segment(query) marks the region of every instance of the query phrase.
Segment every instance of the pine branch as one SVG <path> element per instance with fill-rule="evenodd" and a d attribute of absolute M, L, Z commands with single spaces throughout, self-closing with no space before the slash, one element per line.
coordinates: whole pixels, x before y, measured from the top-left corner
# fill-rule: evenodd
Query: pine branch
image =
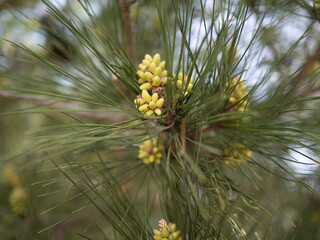
<path fill-rule="evenodd" d="M 126 36 L 127 47 L 130 60 L 134 63 L 134 52 L 133 48 L 134 44 L 133 39 L 133 34 L 131 21 L 130 16 L 130 6 L 136 1 L 134 0 L 120 0 L 119 5 L 119 6 L 121 10 L 123 20 Z"/>
<path fill-rule="evenodd" d="M 311 76 L 309 75 L 313 73 L 314 64 L 318 62 L 320 58 L 320 45 L 318 45 L 316 49 L 314 54 L 307 59 L 305 63 L 300 69 L 289 81 L 289 83 L 292 87 L 294 91 L 289 95 L 288 94 L 287 99 L 291 98 L 293 93 L 299 93 L 300 97 L 304 97 L 309 96 L 319 91 L 319 87 L 313 88 L 312 86 L 310 87 L 304 87 L 301 91 L 297 91 L 303 84 L 305 79 Z"/>
<path fill-rule="evenodd" d="M 45 151 L 50 153 L 33 161 L 38 162 L 51 159 L 55 167 L 45 165 L 41 170 L 51 179 L 38 182 L 45 185 L 57 184 L 59 188 L 68 187 L 60 179 L 69 180 L 77 194 L 49 209 L 56 212 L 63 204 L 72 204 L 73 211 L 66 217 L 44 229 L 52 228 L 83 209 L 83 200 L 78 200 L 78 196 L 85 197 L 86 206 L 95 208 L 99 215 L 89 225 L 102 222 L 101 233 L 114 229 L 114 239 L 151 239 L 154 219 L 164 218 L 176 224 L 182 239 L 212 239 L 261 238 L 252 234 L 268 231 L 265 227 L 273 214 L 277 219 L 281 216 L 274 207 L 287 205 L 287 185 L 269 176 L 273 175 L 302 185 L 314 193 L 316 192 L 306 181 L 297 175 L 289 163 L 299 163 L 299 158 L 292 156 L 291 151 L 316 162 L 313 158 L 319 154 L 319 124 L 313 123 L 314 116 L 304 116 L 304 109 L 295 103 L 308 103 L 318 97 L 300 99 L 301 94 L 318 90 L 313 69 L 320 56 L 320 48 L 311 56 L 306 56 L 305 63 L 290 76 L 280 68 L 303 41 L 305 34 L 286 52 L 270 42 L 268 46 L 274 54 L 274 60 L 261 82 L 269 80 L 268 76 L 276 72 L 279 80 L 265 97 L 260 97 L 265 91 L 263 84 L 259 82 L 247 90 L 239 84 L 232 86 L 233 78 L 242 76 L 250 67 L 251 51 L 264 23 L 264 16 L 246 45 L 246 50 L 240 58 L 233 56 L 241 47 L 242 38 L 250 12 L 245 4 L 235 1 L 215 1 L 211 13 L 205 1 L 200 1 L 199 7 L 194 1 L 147 1 L 146 9 L 154 2 L 159 18 L 154 22 L 153 13 L 138 15 L 140 24 L 134 25 L 130 18 L 130 8 L 135 0 L 115 0 L 100 14 L 107 19 L 99 17 L 91 7 L 89 0 L 79 0 L 91 23 L 70 8 L 62 11 L 48 0 L 48 12 L 67 28 L 78 42 L 74 60 L 66 64 L 48 59 L 22 45 L 15 46 L 44 63 L 52 75 L 44 68 L 29 77 L 13 77 L 23 84 L 14 85 L 22 94 L 0 90 L 0 97 L 26 102 L 64 112 L 111 122 L 111 124 L 76 122 L 45 126 L 35 140 L 21 150 L 17 150 L 3 160 L 6 161 L 38 151 Z M 168 77 L 161 87 L 165 102 L 163 115 L 147 117 L 133 110 L 132 94 L 139 95 L 139 82 L 157 83 L 155 77 Z M 150 50 L 164 53 L 166 73 L 154 76 L 159 63 L 146 54 L 139 75 L 133 65 L 134 53 L 145 54 Z M 152 112 L 157 101 L 152 99 L 153 88 L 145 98 L 146 107 Z M 151 142 L 151 146 L 145 146 L 149 163 L 144 166 L 140 153 L 144 142 Z M 200 26 L 204 25 L 206 35 L 192 34 L 200 16 Z M 159 21 L 164 36 L 149 33 Z M 123 112 L 121 116 L 110 116 L 103 110 L 110 108 Z M 142 52 L 137 51 L 134 42 L 136 35 L 141 37 Z M 258 1 L 249 1 L 249 5 L 259 13 Z M 151 161 L 157 151 L 160 156 L 157 165 Z M 154 38 L 162 40 L 147 46 L 146 41 Z M 101 112 L 90 111 L 90 106 L 100 106 Z M 277 192 L 272 192 L 270 202 L 268 191 L 274 185 Z M 162 142 L 154 145 L 152 138 L 159 138 Z M 90 238 L 78 233 L 85 239 L 98 239 L 95 235 Z M 105 23 L 112 25 L 111 29 L 104 29 Z M 277 194 L 283 188 L 284 198 Z M 197 39 L 196 49 L 193 45 L 195 35 Z M 316 105 L 312 104 L 309 108 L 316 111 Z M 269 235 L 270 240 L 280 236 Z M 123 50 L 123 41 L 128 54 Z M 276 232 L 279 226 L 272 225 Z M 190 90 L 183 89 L 191 84 Z M 128 119 L 129 114 L 137 117 Z M 58 169 L 62 177 L 56 175 Z M 305 32 L 309 34 L 310 25 Z M 44 77 L 33 77 L 39 74 Z M 39 95 L 23 95 L 33 93 Z M 125 36 L 126 40 L 118 39 Z"/>
<path fill-rule="evenodd" d="M 32 96 L 33 95 L 21 94 L 12 93 L 2 90 L 0 90 L 0 96 L 4 98 L 15 100 L 22 100 L 37 105 L 44 105 L 48 106 L 52 109 L 64 111 L 64 110 L 68 111 L 72 111 L 72 113 L 79 116 L 83 116 L 91 118 L 98 120 L 106 120 L 112 122 L 119 122 L 123 121 L 127 119 L 125 116 L 112 116 L 108 114 L 97 112 L 88 112 L 81 110 L 78 109 L 71 105 L 66 104 L 56 103 L 55 101 L 43 98 Z"/>
<path fill-rule="evenodd" d="M 182 118 L 181 121 L 181 145 L 182 155 L 183 161 L 185 165 L 187 164 L 186 157 L 186 131 L 187 125 L 186 125 L 187 123 L 186 118 Z"/>
<path fill-rule="evenodd" d="M 320 56 L 320 44 L 315 51 L 315 54 L 309 58 L 301 69 L 298 73 L 293 79 L 292 77 L 291 83 L 292 85 L 296 85 L 300 84 L 302 80 L 306 78 L 310 73 L 310 69 L 311 71 L 313 66 L 318 60 L 319 62 Z"/>

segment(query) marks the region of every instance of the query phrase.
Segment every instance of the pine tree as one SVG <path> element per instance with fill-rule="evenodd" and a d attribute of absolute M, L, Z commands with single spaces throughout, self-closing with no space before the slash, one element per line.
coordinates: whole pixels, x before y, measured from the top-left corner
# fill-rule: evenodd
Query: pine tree
<path fill-rule="evenodd" d="M 320 232 L 318 226 L 320 221 L 318 172 L 302 173 L 295 169 L 293 163 L 303 165 L 302 156 L 317 166 L 320 147 L 319 100 L 319 65 L 320 47 L 317 34 L 320 17 L 318 1 L 231 0 L 156 0 L 152 1 L 112 0 L 71 0 L 62 5 L 50 0 L 43 0 L 47 13 L 33 20 L 36 32 L 43 34 L 47 41 L 41 46 L 29 46 L 12 41 L 13 53 L 3 51 L 0 90 L 1 97 L 22 101 L 0 114 L 2 119 L 37 120 L 39 125 L 31 129 L 21 145 L 18 138 L 15 147 L 4 145 L 1 157 L 4 181 L 0 187 L 9 197 L 2 204 L 21 219 L 27 219 L 31 232 L 20 239 L 43 239 L 46 233 L 49 239 L 121 239 L 187 240 L 258 239 L 318 239 Z M 74 235 L 61 235 L 58 226 L 62 226 Z M 11 240 L 15 234 L 3 235 Z M 40 213 L 49 217 L 44 221 Z M 299 206 L 308 201 L 310 206 Z M 14 7 L 20 6 L 17 0 Z"/>

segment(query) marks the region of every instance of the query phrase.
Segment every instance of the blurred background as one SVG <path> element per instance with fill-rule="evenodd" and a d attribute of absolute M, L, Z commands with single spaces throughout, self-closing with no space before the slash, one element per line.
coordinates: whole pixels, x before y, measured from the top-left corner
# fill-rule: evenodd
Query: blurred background
<path fill-rule="evenodd" d="M 90 227 L 96 214 L 94 209 L 86 209 L 86 200 L 78 196 L 69 182 L 56 176 L 57 172 L 52 170 L 53 166 L 50 162 L 34 164 L 34 160 L 41 157 L 43 153 L 19 155 L 14 161 L 6 161 L 1 165 L 0 200 L 0 239 L 39 239 L 58 240 L 81 239 L 80 234 L 86 233 L 99 239 L 95 228 Z M 309 63 L 302 73 L 306 75 L 318 70 L 320 63 L 320 29 L 318 23 L 309 28 L 313 20 L 308 12 L 293 1 L 263 1 L 247 0 L 250 16 L 245 27 L 243 36 L 237 50 L 239 55 L 244 53 L 257 27 L 258 20 L 264 17 L 265 21 L 258 39 L 249 51 L 246 61 L 250 62 L 248 71 L 243 75 L 249 86 L 256 84 L 259 80 L 278 60 L 277 69 L 270 74 L 268 83 L 264 88 L 273 87 L 281 73 L 291 72 L 304 62 Z M 61 62 L 73 70 L 77 65 L 76 42 L 68 30 L 49 15 L 44 4 L 37 0 L 0 0 L 0 86 L 5 87 L 9 85 L 15 86 L 15 82 L 7 77 L 11 71 L 28 72 L 28 76 L 46 75 L 48 81 L 57 82 L 57 88 L 66 84 L 63 79 L 39 67 L 36 60 L 14 47 L 11 42 L 21 43 L 43 57 Z M 259 224 L 265 224 L 266 231 L 265 236 L 260 238 L 264 233 L 257 232 L 256 239 L 320 239 L 320 198 L 300 185 L 286 181 L 270 173 L 257 170 L 266 183 L 267 189 L 258 192 L 260 203 L 271 213 Z M 17 149 L 28 144 L 36 130 L 48 135 L 52 130 L 48 127 L 69 122 L 71 120 L 66 115 L 40 111 L 49 103 L 29 94 L 21 95 L 9 93 L 0 89 L 0 158 L 12 153 Z M 134 51 L 135 59 L 142 59 L 144 55 L 157 49 L 162 53 L 163 46 L 162 31 L 156 7 L 151 1 L 134 1 L 130 6 L 130 19 L 134 34 Z M 92 0 L 93 11 L 97 15 L 101 25 L 106 26 L 106 32 L 101 32 L 97 28 L 95 34 L 110 34 L 119 44 L 126 45 L 124 36 L 123 21 L 118 1 Z M 302 179 L 319 191 L 320 179 L 320 166 L 309 160 L 307 150 L 300 150 L 305 156 L 292 150 L 287 151 L 293 160 L 305 163 L 290 165 Z M 54 0 L 53 2 L 61 11 L 70 7 L 89 24 L 90 20 L 76 0 Z M 199 45 L 198 39 L 205 35 L 205 27 L 198 16 L 199 22 L 193 25 L 194 31 L 194 42 L 192 46 L 195 50 Z M 300 89 L 304 96 L 319 96 L 320 84 L 315 84 L 310 87 Z M 302 37 L 307 29 L 309 34 L 289 56 L 282 55 L 298 40 Z M 93 162 L 98 160 L 96 154 L 89 151 L 76 156 Z M 312 116 L 314 122 L 320 122 L 320 112 L 309 112 L 301 111 L 301 115 Z M 61 105 L 61 102 L 49 102 L 53 110 L 60 107 L 75 108 L 79 106 Z M 173 10 L 168 8 L 168 20 L 173 19 Z M 100 122 L 99 116 L 83 116 Z M 257 190 L 248 185 L 248 190 L 253 193 Z M 266 16 L 263 15 L 266 8 L 271 9 Z M 208 6 L 213 5 L 211 1 L 205 1 Z M 318 160 L 320 156 L 310 156 Z M 262 90 L 256 94 L 264 95 Z M 33 114 L 21 114 L 25 111 Z M 278 61 L 285 57 L 285 61 Z M 28 81 L 34 81 L 31 77 Z M 76 213 L 73 209 L 79 209 Z"/>

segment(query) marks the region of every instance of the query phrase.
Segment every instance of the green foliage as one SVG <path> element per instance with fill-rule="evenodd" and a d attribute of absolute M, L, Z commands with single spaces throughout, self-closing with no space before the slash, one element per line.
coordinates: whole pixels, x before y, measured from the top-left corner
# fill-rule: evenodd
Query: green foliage
<path fill-rule="evenodd" d="M 319 193 L 315 183 L 293 169 L 291 163 L 306 164 L 295 158 L 297 154 L 318 164 L 319 146 L 319 123 L 318 68 L 314 67 L 317 57 L 310 63 L 303 47 L 312 34 L 320 15 L 307 1 L 258 1 L 162 1 L 137 1 L 131 8 L 131 22 L 125 22 L 124 7 L 115 0 L 104 3 L 100 1 L 79 0 L 69 2 L 61 9 L 52 1 L 44 1 L 49 17 L 42 22 L 42 29 L 51 47 L 31 49 L 23 44 L 10 42 L 18 50 L 16 58 L 3 56 L 5 63 L 1 69 L 3 77 L 11 80 L 0 88 L 38 105 L 18 105 L 0 113 L 1 119 L 26 119 L 34 114 L 42 116 L 43 120 L 29 132 L 27 143 L 13 149 L 5 149 L 1 162 L 22 161 L 22 169 L 39 172 L 23 185 L 35 187 L 30 199 L 40 197 L 31 201 L 31 211 L 26 218 L 40 224 L 36 229 L 39 239 L 47 233 L 57 234 L 59 226 L 75 226 L 73 232 L 86 239 L 152 239 L 157 220 L 164 218 L 178 227 L 182 239 L 299 239 L 310 227 L 309 240 L 318 235 L 315 223 L 319 223 L 317 204 L 296 207 L 309 195 L 313 202 L 319 202 Z M 168 82 L 164 91 L 166 112 L 160 116 L 145 117 L 135 106 L 134 99 L 141 93 L 138 82 L 137 65 L 146 54 L 154 55 L 159 52 L 166 63 Z M 138 156 L 139 148 L 146 138 L 158 137 L 162 144 L 160 165 L 145 165 Z M 291 15 L 306 21 L 300 37 L 295 40 L 281 42 L 280 29 Z M 193 89 L 176 90 L 179 72 L 186 76 L 186 86 L 193 80 Z M 266 47 L 274 53 L 272 60 L 254 58 L 262 55 Z M 135 59 L 130 59 L 130 45 L 126 39 L 134 38 Z M 40 211 L 51 218 L 42 225 Z M 1 209 L 8 211 L 8 201 L 2 200 Z M 251 72 L 262 70 L 257 80 Z M 248 91 L 239 91 L 244 84 L 248 85 Z M 132 37 L 128 31 L 128 23 L 133 28 Z M 5 186 L 1 186 L 1 193 L 8 194 Z M 300 214 L 304 214 L 305 221 L 298 221 Z M 248 39 L 247 27 L 252 28 Z M 77 223 L 69 223 L 75 218 Z"/>

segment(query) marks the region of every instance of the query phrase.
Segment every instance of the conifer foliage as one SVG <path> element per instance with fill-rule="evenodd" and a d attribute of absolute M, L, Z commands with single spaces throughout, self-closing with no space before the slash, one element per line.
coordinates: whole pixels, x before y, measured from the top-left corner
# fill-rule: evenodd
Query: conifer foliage
<path fill-rule="evenodd" d="M 62 7 L 54 1 L 42 0 L 51 21 L 49 47 L 44 46 L 31 48 L 23 44 L 10 42 L 18 50 L 19 57 L 3 56 L 11 65 L 3 64 L 1 72 L 10 83 L 0 85 L 2 94 L 31 102 L 31 106 L 1 113 L 1 117 L 37 114 L 46 117 L 42 124 L 30 132 L 27 142 L 2 156 L 1 162 L 5 164 L 27 158 L 28 162 L 21 169 L 36 168 L 42 179 L 32 181 L 33 186 L 42 185 L 41 197 L 50 198 L 50 206 L 40 210 L 45 214 L 58 212 L 61 206 L 68 206 L 61 216 L 38 229 L 40 238 L 46 231 L 54 233 L 57 226 L 67 224 L 67 219 L 85 215 L 86 231 L 75 231 L 83 239 L 199 240 L 246 239 L 284 239 L 295 234 L 294 224 L 299 224 L 284 206 L 293 206 L 289 199 L 275 198 L 292 194 L 287 188 L 308 192 L 318 200 L 319 191 L 309 177 L 294 169 L 292 163 L 303 165 L 301 155 L 316 165 L 320 151 L 318 51 L 307 57 L 305 49 L 320 18 L 318 1 L 284 1 L 174 0 L 131 1 L 127 0 L 94 1 L 88 0 L 69 1 Z M 32 206 L 31 198 L 18 183 L 9 200 L 16 215 L 33 218 L 27 208 Z M 305 22 L 300 36 L 293 40 L 281 39 L 282 21 L 289 22 L 291 16 Z M 20 177 L 7 170 L 7 182 L 21 182 Z M 48 32 L 48 25 L 43 26 L 40 31 Z"/>

